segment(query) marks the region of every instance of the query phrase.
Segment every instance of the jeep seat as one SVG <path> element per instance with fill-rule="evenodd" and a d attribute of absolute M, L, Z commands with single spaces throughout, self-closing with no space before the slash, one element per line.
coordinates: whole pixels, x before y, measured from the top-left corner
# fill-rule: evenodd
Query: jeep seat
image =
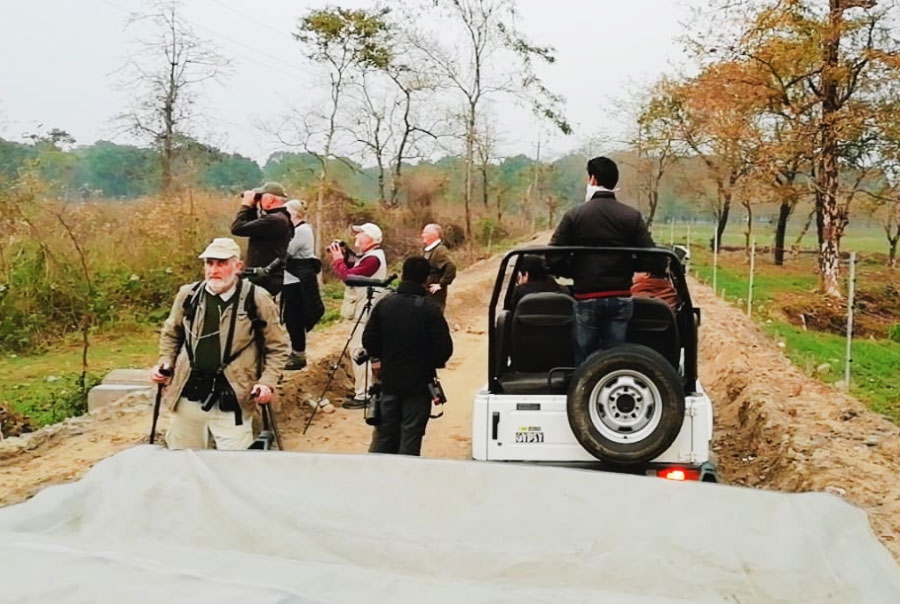
<path fill-rule="evenodd" d="M 634 297 L 634 311 L 633 316 L 629 324 L 626 338 L 628 342 L 646 346 L 658 352 L 670 362 L 677 371 L 679 367 L 681 345 L 675 316 L 671 308 L 661 300 L 642 297 Z"/>
<path fill-rule="evenodd" d="M 551 369 L 561 367 L 570 368 L 574 366 L 573 353 L 573 298 L 563 293 L 535 293 L 524 296 L 512 312 L 512 324 L 509 330 L 508 350 L 509 362 L 508 366 L 500 368 L 500 380 L 505 393 L 528 394 L 548 393 L 548 375 Z M 553 376 L 553 391 L 565 391 L 566 376 L 560 373 Z"/>

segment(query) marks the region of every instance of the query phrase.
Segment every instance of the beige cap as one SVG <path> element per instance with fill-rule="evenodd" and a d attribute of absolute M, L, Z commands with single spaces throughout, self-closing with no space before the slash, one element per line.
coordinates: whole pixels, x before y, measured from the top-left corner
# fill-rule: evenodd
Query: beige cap
<path fill-rule="evenodd" d="M 360 232 L 364 233 L 373 239 L 374 242 L 380 244 L 383 239 L 383 232 L 378 226 L 373 223 L 365 223 L 361 225 L 353 225 L 352 228 L 353 232 L 359 233 Z"/>
<path fill-rule="evenodd" d="M 239 259 L 241 252 L 240 247 L 232 238 L 215 238 L 198 257 L 201 259 L 213 258 L 214 259 L 228 259 L 234 257 Z"/>

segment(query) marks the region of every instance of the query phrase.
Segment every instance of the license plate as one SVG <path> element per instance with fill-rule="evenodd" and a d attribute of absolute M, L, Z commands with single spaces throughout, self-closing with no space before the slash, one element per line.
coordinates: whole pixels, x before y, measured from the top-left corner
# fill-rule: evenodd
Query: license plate
<path fill-rule="evenodd" d="M 515 433 L 515 442 L 518 444 L 527 444 L 544 443 L 544 433 L 541 431 L 519 431 Z"/>

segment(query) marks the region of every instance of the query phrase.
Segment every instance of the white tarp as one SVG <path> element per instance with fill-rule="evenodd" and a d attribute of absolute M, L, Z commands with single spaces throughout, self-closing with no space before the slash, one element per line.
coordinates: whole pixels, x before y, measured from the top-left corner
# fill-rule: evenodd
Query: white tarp
<path fill-rule="evenodd" d="M 900 603 L 900 575 L 892 558 L 873 536 L 864 513 L 828 494 L 789 495 L 713 485 L 672 483 L 657 479 L 562 469 L 379 456 L 323 455 L 269 452 L 173 452 L 142 445 L 100 463 L 79 482 L 47 489 L 30 501 L 0 510 L 0 602 L 230 603 L 349 602 L 413 603 L 722 602 Z"/>

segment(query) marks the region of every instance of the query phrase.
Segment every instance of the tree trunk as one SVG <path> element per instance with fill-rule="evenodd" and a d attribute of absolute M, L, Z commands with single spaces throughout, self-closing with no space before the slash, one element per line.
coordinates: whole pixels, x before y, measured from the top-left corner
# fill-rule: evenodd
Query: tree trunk
<path fill-rule="evenodd" d="M 722 237 L 727 224 L 730 211 L 730 202 L 731 204 L 730 194 L 726 195 L 720 211 L 717 216 L 718 222 L 717 220 L 716 230 L 714 235 L 715 239 L 710 239 L 710 249 L 712 250 L 715 244 L 714 241 L 718 241 L 717 246 L 721 251 Z"/>
<path fill-rule="evenodd" d="M 646 223 L 648 230 L 651 229 L 658 206 L 659 196 L 658 190 L 651 190 L 648 194 L 648 213 Z"/>
<path fill-rule="evenodd" d="M 482 188 L 483 204 L 486 210 L 489 206 L 488 183 L 488 167 L 487 163 L 481 163 L 480 169 L 482 180 Z"/>
<path fill-rule="evenodd" d="M 465 211 L 466 233 L 467 239 L 471 239 L 472 235 L 472 223 L 471 219 L 470 206 L 472 198 L 473 182 L 474 144 L 475 114 L 475 107 L 471 107 L 466 126 L 466 149 L 465 172 L 465 186 L 464 201 Z"/>
<path fill-rule="evenodd" d="M 841 213 L 838 198 L 839 177 L 838 154 L 838 136 L 835 123 L 840 109 L 837 80 L 839 67 L 839 51 L 843 13 L 842 0 L 830 0 L 829 28 L 823 44 L 822 99 L 822 115 L 819 127 L 820 147 L 817 175 L 817 222 L 820 240 L 819 250 L 820 290 L 833 297 L 841 297 L 839 284 L 840 264 Z"/>
<path fill-rule="evenodd" d="M 774 262 L 776 266 L 783 266 L 784 262 L 785 242 L 787 224 L 795 205 L 791 202 L 783 201 L 780 206 L 778 220 L 776 226 L 774 252 Z"/>
<path fill-rule="evenodd" d="M 896 269 L 896 255 L 899 237 L 897 237 L 890 240 L 888 263 L 888 266 L 892 269 Z"/>
<path fill-rule="evenodd" d="M 749 259 L 752 235 L 753 225 L 752 223 L 753 215 L 751 203 L 747 202 L 743 204 L 747 213 L 747 223 L 744 231 L 745 239 L 745 251 L 748 259 Z"/>
<path fill-rule="evenodd" d="M 382 205 L 386 205 L 387 201 L 385 193 L 385 167 L 380 153 L 377 158 L 378 178 L 377 180 L 379 193 L 379 200 Z"/>

